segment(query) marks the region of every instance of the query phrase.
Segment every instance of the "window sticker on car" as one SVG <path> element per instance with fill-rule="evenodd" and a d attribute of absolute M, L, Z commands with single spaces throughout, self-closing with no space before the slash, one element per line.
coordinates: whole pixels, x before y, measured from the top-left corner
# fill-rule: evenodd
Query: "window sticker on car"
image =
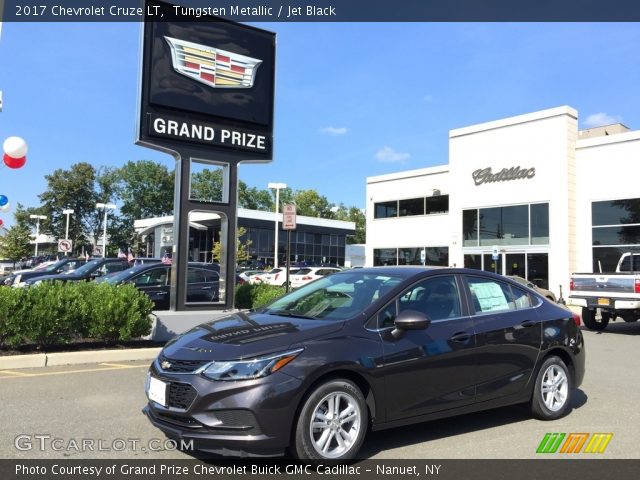
<path fill-rule="evenodd" d="M 508 303 L 503 291 L 497 283 L 482 282 L 484 283 L 471 283 L 469 287 L 471 291 L 476 297 L 479 303 L 482 312 L 485 312 L 499 310 L 505 310 L 509 308 Z"/>

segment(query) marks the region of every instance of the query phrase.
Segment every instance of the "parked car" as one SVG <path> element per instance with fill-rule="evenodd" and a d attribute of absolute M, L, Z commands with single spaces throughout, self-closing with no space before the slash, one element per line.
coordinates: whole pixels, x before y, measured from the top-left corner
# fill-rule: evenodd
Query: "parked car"
<path fill-rule="evenodd" d="M 40 277 L 60 274 L 68 272 L 72 272 L 86 263 L 86 259 L 81 258 L 66 257 L 59 261 L 44 267 L 38 268 L 46 262 L 44 262 L 30 270 L 23 270 L 15 272 L 6 279 L 5 280 L 5 285 L 18 286 L 26 281 Z"/>
<path fill-rule="evenodd" d="M 548 299 L 553 302 L 557 301 L 555 294 L 549 290 L 540 287 L 522 277 L 518 276 L 510 275 L 508 277 L 523 285 L 527 286 L 527 287 L 537 291 Z"/>
<path fill-rule="evenodd" d="M 261 282 L 277 286 L 284 286 L 286 282 L 286 267 L 280 267 L 278 268 L 274 268 L 270 271 L 260 276 Z M 300 270 L 300 267 L 290 267 L 289 272 L 290 276 L 296 273 Z"/>
<path fill-rule="evenodd" d="M 20 283 L 20 286 L 29 286 L 37 283 L 51 281 L 64 281 L 62 282 L 72 281 L 93 280 L 101 276 L 117 271 L 121 271 L 130 268 L 127 259 L 117 258 L 98 258 L 90 260 L 83 265 L 71 272 L 46 275 L 28 279 Z"/>
<path fill-rule="evenodd" d="M 132 267 L 102 279 L 96 280 L 114 285 L 126 283 L 131 283 L 141 291 L 145 292 L 154 303 L 156 310 L 167 310 L 170 306 L 170 290 L 171 266 L 163 263 L 148 263 Z M 187 302 L 214 302 L 219 300 L 219 282 L 220 278 L 218 265 L 192 262 L 188 264 L 187 285 Z"/>
<path fill-rule="evenodd" d="M 291 286 L 293 288 L 298 288 L 322 277 L 331 274 L 341 271 L 341 269 L 332 267 L 310 267 L 308 268 L 302 268 L 290 276 Z"/>
<path fill-rule="evenodd" d="M 605 329 L 610 321 L 614 321 L 620 318 L 624 321 L 630 323 L 640 320 L 640 253 L 627 252 L 621 255 L 615 272 L 603 273 L 572 273 L 570 280 L 570 290 L 569 301 L 573 305 L 582 307 L 582 318 L 585 325 L 590 330 L 601 331 Z"/>
<path fill-rule="evenodd" d="M 299 459 L 344 460 L 356 457 L 368 430 L 376 430 L 513 404 L 527 403 L 534 417 L 544 420 L 556 420 L 571 411 L 572 391 L 582 383 L 585 372 L 585 351 L 579 316 L 511 280 L 492 273 L 468 269 L 408 267 L 379 267 L 349 270 L 329 275 L 283 296 L 253 313 L 235 313 L 196 327 L 168 342 L 150 367 L 146 385 L 148 403 L 143 410 L 151 422 L 172 439 L 194 440 L 197 449 L 218 453 L 233 450 L 266 454 L 288 451 Z"/>
<path fill-rule="evenodd" d="M 260 270 L 247 270 L 239 273 L 238 275 L 242 278 L 244 282 L 250 282 L 250 278 L 255 275 L 261 275 L 265 273 L 264 271 Z"/>

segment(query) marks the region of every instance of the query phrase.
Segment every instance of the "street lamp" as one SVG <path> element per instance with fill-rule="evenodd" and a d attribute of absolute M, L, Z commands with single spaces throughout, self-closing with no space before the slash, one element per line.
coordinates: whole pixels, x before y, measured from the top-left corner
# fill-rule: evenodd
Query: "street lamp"
<path fill-rule="evenodd" d="M 104 209 L 104 219 L 103 238 L 103 242 L 102 257 L 105 258 L 106 254 L 106 246 L 107 224 L 107 215 L 108 209 L 115 209 L 117 205 L 109 203 L 96 203 L 96 209 Z"/>
<path fill-rule="evenodd" d="M 75 213 L 73 209 L 66 209 L 62 211 L 65 216 L 66 214 L 66 222 L 65 239 L 68 240 L 69 232 L 69 223 L 70 215 Z M 65 255 L 69 254 L 65 251 Z"/>
<path fill-rule="evenodd" d="M 284 189 L 288 186 L 284 183 L 272 183 L 268 183 L 268 188 L 276 190 L 275 215 L 275 236 L 274 259 L 274 268 L 278 268 L 278 225 L 279 203 L 279 193 L 280 189 Z"/>
<path fill-rule="evenodd" d="M 35 255 L 37 258 L 38 254 L 38 244 L 39 230 L 39 226 L 40 220 L 48 219 L 47 218 L 47 216 L 41 215 L 35 215 L 34 214 L 30 215 L 31 220 L 32 219 L 36 219 L 37 221 L 36 229 L 35 244 Z"/>

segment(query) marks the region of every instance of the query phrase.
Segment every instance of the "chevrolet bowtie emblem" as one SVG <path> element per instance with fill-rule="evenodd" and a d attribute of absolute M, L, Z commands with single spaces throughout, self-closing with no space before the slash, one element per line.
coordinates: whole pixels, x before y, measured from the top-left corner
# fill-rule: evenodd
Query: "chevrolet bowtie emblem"
<path fill-rule="evenodd" d="M 161 363 L 161 367 L 163 370 L 167 370 L 171 368 L 172 364 L 168 361 L 167 360 L 163 360 Z"/>
<path fill-rule="evenodd" d="M 245 56 L 224 50 L 164 36 L 171 48 L 173 67 L 179 73 L 214 88 L 249 88 L 253 86 L 257 68 L 263 62 L 261 60 Z"/>

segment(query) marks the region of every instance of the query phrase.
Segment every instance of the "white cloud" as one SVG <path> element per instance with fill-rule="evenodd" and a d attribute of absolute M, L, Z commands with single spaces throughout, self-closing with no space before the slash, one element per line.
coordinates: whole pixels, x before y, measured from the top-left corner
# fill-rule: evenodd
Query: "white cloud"
<path fill-rule="evenodd" d="M 584 123 L 584 127 L 589 128 L 608 125 L 616 123 L 620 123 L 622 120 L 620 116 L 613 116 L 603 112 L 592 114 L 585 119 Z"/>
<path fill-rule="evenodd" d="M 339 127 L 327 126 L 329 127 L 324 127 L 320 129 L 320 132 L 326 134 L 335 136 L 344 135 L 349 131 L 346 127 Z"/>
<path fill-rule="evenodd" d="M 397 151 L 391 147 L 386 146 L 376 151 L 375 157 L 379 162 L 388 163 L 404 163 L 412 156 L 408 153 L 405 153 Z"/>

